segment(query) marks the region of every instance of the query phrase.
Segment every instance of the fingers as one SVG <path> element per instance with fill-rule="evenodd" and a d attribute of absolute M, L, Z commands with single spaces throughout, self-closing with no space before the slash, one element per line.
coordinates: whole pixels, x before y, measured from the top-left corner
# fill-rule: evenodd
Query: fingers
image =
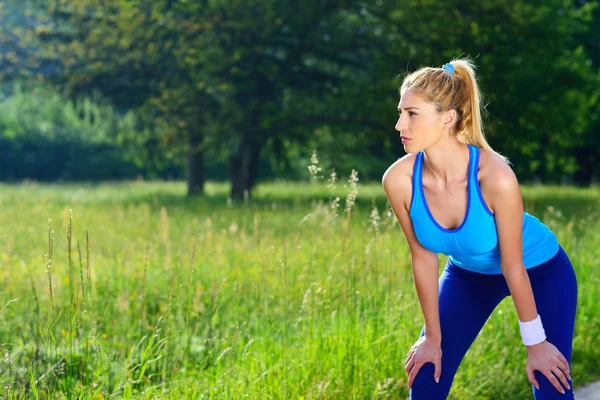
<path fill-rule="evenodd" d="M 562 357 L 556 357 L 555 362 L 555 367 L 557 367 L 566 378 L 567 379 L 571 380 L 570 373 L 568 363 L 564 363 L 561 358 Z"/>
<path fill-rule="evenodd" d="M 570 385 L 568 383 L 566 376 L 561 369 L 557 366 L 553 366 L 551 370 L 555 376 L 559 379 L 563 386 L 567 388 L 568 389 L 570 389 Z"/>
<path fill-rule="evenodd" d="M 409 373 L 414 363 L 414 357 L 415 353 L 411 351 L 408 355 L 405 361 L 405 369 L 407 373 Z"/>
<path fill-rule="evenodd" d="M 559 367 L 565 374 L 569 380 L 572 380 L 570 373 L 570 369 L 568 360 L 559 352 L 557 355 L 557 359 L 563 364 L 562 368 L 559 364 Z"/>
<path fill-rule="evenodd" d="M 565 393 L 565 392 L 559 381 L 550 370 L 544 370 L 546 371 L 541 371 L 548 380 L 556 389 L 557 390 L 563 394 Z"/>
<path fill-rule="evenodd" d="M 529 368 L 529 366 L 527 366 L 526 371 L 529 382 L 539 390 L 539 382 L 536 380 L 533 369 Z"/>
<path fill-rule="evenodd" d="M 416 377 L 416 376 L 420 369 L 424 364 L 425 363 L 420 362 L 419 363 L 415 363 L 413 367 L 410 371 L 408 381 L 408 387 L 411 388 L 413 382 Z"/>
<path fill-rule="evenodd" d="M 438 384 L 441 374 L 441 359 L 440 361 L 439 359 L 434 362 L 434 379 Z"/>
<path fill-rule="evenodd" d="M 407 364 L 409 361 L 414 355 L 414 353 L 411 349 L 407 355 L 407 356 L 405 360 L 405 364 Z"/>
<path fill-rule="evenodd" d="M 414 366 L 414 364 L 412 363 L 406 365 L 405 369 L 408 374 L 410 374 L 410 372 Z"/>

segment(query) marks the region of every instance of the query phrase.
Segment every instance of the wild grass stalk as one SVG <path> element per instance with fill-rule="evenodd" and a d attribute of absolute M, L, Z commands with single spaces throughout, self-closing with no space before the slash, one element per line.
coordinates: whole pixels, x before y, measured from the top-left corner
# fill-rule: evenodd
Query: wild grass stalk
<path fill-rule="evenodd" d="M 51 228 L 51 220 L 48 220 L 48 252 L 45 256 L 46 264 L 46 273 L 48 277 L 48 281 L 50 297 L 50 303 L 52 312 L 54 312 L 54 301 L 52 287 L 52 268 L 53 252 L 54 236 L 54 232 Z"/>
<path fill-rule="evenodd" d="M 70 299 L 67 315 L 68 322 L 68 326 L 66 338 L 67 348 L 67 354 L 64 355 L 66 364 L 66 374 L 67 376 L 65 380 L 67 397 L 71 399 L 73 395 L 73 389 L 72 380 L 68 379 L 77 375 L 75 363 L 75 358 L 74 333 L 77 326 L 77 312 L 75 304 L 75 291 L 73 287 L 74 276 L 73 272 L 72 251 L 72 209 L 69 209 L 69 216 L 67 232 L 67 249 L 68 271 L 68 280 Z"/>
<path fill-rule="evenodd" d="M 86 229 L 86 268 L 87 272 L 88 290 L 89 302 L 90 308 L 93 304 L 92 291 L 91 271 L 90 266 L 90 248 L 89 233 Z"/>
<path fill-rule="evenodd" d="M 77 219 L 55 231 L 48 222 L 46 278 L 32 267 L 0 270 L 0 297 L 21 298 L 0 312 L 0 341 L 10 357 L 0 366 L 0 387 L 10 387 L 14 398 L 146 399 L 217 398 L 289 398 L 293 399 L 406 398 L 406 376 L 400 365 L 423 324 L 410 272 L 408 249 L 379 184 L 361 184 L 350 214 L 332 218 L 331 199 L 347 197 L 349 187 L 330 188 L 321 180 L 311 184 L 268 184 L 245 205 L 225 206 L 226 190 L 206 191 L 218 200 L 173 201 L 173 193 L 185 194 L 185 186 L 175 190 L 168 184 L 107 185 L 95 188 L 41 186 L 10 187 L 0 192 L 0 201 L 7 212 L 0 215 L 0 222 L 15 240 L 0 242 L 0 260 L 6 265 L 40 265 L 39 233 L 29 227 L 58 214 L 67 220 L 68 203 Z M 576 331 L 573 373 L 577 385 L 600 377 L 595 337 L 599 336 L 600 294 L 595 268 L 600 257 L 598 214 L 585 209 L 599 206 L 600 192 L 581 190 L 525 190 L 541 219 L 554 229 L 575 264 L 581 291 Z M 499 400 L 525 398 L 530 392 L 523 370 L 524 360 L 514 326 L 515 316 L 510 299 L 498 308 L 467 355 L 456 378 L 451 398 L 495 398 Z M 68 239 L 76 240 L 77 226 L 87 226 L 84 251 L 77 241 L 77 255 L 69 255 Z M 179 259 L 165 267 L 169 246 L 177 242 Z M 71 256 L 79 257 L 79 272 L 67 268 Z M 7 218 L 19 214 L 19 224 Z M 38 285 L 48 285 L 48 291 L 40 291 Z M 309 201 L 313 198 L 326 199 L 321 203 Z"/>
<path fill-rule="evenodd" d="M 144 336 L 147 317 L 146 313 L 147 293 L 148 266 L 149 262 L 149 247 L 146 247 L 144 254 L 143 263 L 143 269 L 141 282 L 140 303 L 140 310 L 139 331 L 139 335 Z"/>
<path fill-rule="evenodd" d="M 67 235 L 68 271 L 68 275 L 70 298 L 70 311 L 75 308 L 75 291 L 73 288 L 73 273 L 72 250 L 72 209 L 69 209 L 69 217 Z"/>
<path fill-rule="evenodd" d="M 81 293 L 81 303 L 84 307 L 85 309 L 85 286 L 84 271 L 84 267 L 81 250 L 80 244 L 79 240 L 76 241 L 77 245 L 77 248 L 78 256 L 80 271 L 80 277 L 79 277 Z"/>

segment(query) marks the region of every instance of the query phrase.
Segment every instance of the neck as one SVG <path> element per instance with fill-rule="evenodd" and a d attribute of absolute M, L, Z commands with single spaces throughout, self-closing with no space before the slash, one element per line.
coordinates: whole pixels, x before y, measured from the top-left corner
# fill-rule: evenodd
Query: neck
<path fill-rule="evenodd" d="M 468 176 L 469 152 L 467 145 L 459 141 L 455 137 L 448 140 L 438 142 L 424 150 L 424 154 L 423 167 L 428 169 L 436 181 L 446 186 L 455 182 L 464 181 L 466 176 Z"/>

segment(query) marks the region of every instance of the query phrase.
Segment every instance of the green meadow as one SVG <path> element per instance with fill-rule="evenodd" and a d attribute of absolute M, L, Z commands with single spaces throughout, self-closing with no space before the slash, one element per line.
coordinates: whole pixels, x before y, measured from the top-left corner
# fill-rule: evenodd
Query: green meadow
<path fill-rule="evenodd" d="M 204 198 L 186 199 L 184 183 L 129 182 L 92 185 L 40 184 L 0 185 L 0 389 L 2 398 L 19 399 L 319 399 L 399 399 L 408 397 L 404 358 L 420 332 L 422 318 L 413 284 L 408 248 L 379 183 L 351 185 L 341 180 L 334 189 L 324 183 L 275 182 L 258 184 L 251 199 L 237 203 L 227 199 L 228 184 L 208 183 Z M 600 211 L 599 188 L 523 187 L 525 208 L 551 227 L 575 265 L 580 290 L 572 371 L 575 387 L 600 378 Z M 525 399 L 533 397 L 525 372 L 526 352 L 520 340 L 516 314 L 510 297 L 498 307 L 469 351 L 455 379 L 450 399 Z"/>

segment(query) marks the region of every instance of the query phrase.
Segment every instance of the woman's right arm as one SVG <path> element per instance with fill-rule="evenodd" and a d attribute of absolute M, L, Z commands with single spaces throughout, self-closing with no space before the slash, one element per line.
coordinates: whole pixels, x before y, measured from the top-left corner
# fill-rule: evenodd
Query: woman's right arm
<path fill-rule="evenodd" d="M 437 254 L 426 249 L 422 246 L 416 237 L 409 213 L 410 201 L 412 194 L 412 184 L 410 175 L 402 172 L 404 166 L 395 164 L 387 170 L 382 179 L 382 183 L 389 202 L 401 227 L 410 249 L 412 270 L 414 275 L 415 285 L 425 323 L 425 334 L 427 339 L 437 344 L 441 344 L 441 332 L 439 314 L 439 290 L 438 286 L 439 270 L 439 260 Z M 397 164 L 404 161 L 400 160 Z"/>

